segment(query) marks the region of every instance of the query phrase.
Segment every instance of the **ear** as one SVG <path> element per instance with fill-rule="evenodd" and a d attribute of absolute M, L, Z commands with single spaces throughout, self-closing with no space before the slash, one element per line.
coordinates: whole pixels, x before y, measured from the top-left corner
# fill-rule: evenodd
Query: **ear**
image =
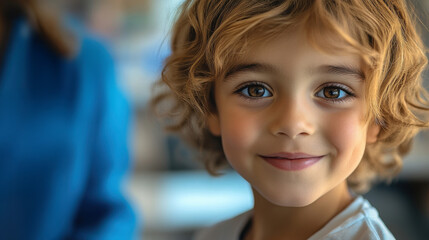
<path fill-rule="evenodd" d="M 380 125 L 378 124 L 374 121 L 375 122 L 370 123 L 367 130 L 367 137 L 366 142 L 370 144 L 375 143 L 378 139 L 378 135 L 380 131 Z"/>
<path fill-rule="evenodd" d="M 220 136 L 221 134 L 220 123 L 219 118 L 217 114 L 211 113 L 207 118 L 207 124 L 210 132 L 215 136 Z"/>

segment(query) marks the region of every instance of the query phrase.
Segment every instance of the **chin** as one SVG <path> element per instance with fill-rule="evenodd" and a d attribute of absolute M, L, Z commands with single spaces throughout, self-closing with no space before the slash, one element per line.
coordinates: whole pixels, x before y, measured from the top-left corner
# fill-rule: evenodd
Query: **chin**
<path fill-rule="evenodd" d="M 271 193 L 265 193 L 259 192 L 261 195 L 263 197 L 270 202 L 275 205 L 283 207 L 305 207 L 312 204 L 313 203 L 318 200 L 320 196 L 319 195 L 310 193 L 310 191 L 302 192 L 289 191 L 285 191 L 281 193 L 277 192 Z"/>
<path fill-rule="evenodd" d="M 277 201 L 276 200 L 278 199 L 274 199 L 274 201 L 270 201 L 274 204 L 283 207 L 305 207 L 313 203 L 318 199 L 310 198 L 289 198 L 285 199 L 281 199 Z"/>

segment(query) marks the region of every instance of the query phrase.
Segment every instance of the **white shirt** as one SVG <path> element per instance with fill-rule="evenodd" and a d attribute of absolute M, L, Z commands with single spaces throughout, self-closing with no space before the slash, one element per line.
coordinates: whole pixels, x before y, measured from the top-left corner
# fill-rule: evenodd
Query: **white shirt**
<path fill-rule="evenodd" d="M 379 217 L 377 210 L 366 200 L 363 197 L 359 196 L 345 209 L 336 216 L 321 229 L 307 240 L 332 240 L 336 239 L 341 240 L 345 239 L 350 240 L 390 240 L 395 239 L 391 233 Z M 198 232 L 194 239 L 195 240 L 239 240 L 240 235 L 246 225 L 252 217 L 252 211 L 248 211 L 231 219 L 221 222 L 211 227 Z"/>

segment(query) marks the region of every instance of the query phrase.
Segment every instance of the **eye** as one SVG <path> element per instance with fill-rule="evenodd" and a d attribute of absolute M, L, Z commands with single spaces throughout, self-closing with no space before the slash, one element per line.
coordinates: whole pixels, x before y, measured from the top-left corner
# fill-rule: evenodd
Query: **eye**
<path fill-rule="evenodd" d="M 270 97 L 273 95 L 272 94 L 263 84 L 257 83 L 251 83 L 242 87 L 236 91 L 239 95 L 240 94 L 245 97 L 252 98 L 263 98 Z"/>
<path fill-rule="evenodd" d="M 339 101 L 344 100 L 350 97 L 354 97 L 354 93 L 353 95 L 350 90 L 346 90 L 345 88 L 347 87 L 339 86 L 327 86 L 325 87 L 324 87 L 316 93 L 316 96 L 327 100 L 335 101 Z"/>

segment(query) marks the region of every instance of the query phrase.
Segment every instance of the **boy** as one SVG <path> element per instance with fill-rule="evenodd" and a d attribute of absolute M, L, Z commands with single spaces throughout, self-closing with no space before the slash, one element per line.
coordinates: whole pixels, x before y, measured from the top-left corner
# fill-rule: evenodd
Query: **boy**
<path fill-rule="evenodd" d="M 409 17 L 405 3 L 400 0 L 324 0 L 251 1 L 247 0 L 191 0 L 184 3 L 173 30 L 172 52 L 164 67 L 161 82 L 171 89 L 153 100 L 155 105 L 167 99 L 173 100 L 170 129 L 180 132 L 193 143 L 207 152 L 205 162 L 207 168 L 212 174 L 227 161 L 251 185 L 254 197 L 253 210 L 202 231 L 196 239 L 313 239 L 395 239 L 379 218 L 377 212 L 365 199 L 355 194 L 367 191 L 374 178 L 391 178 L 397 174 L 401 166 L 401 156 L 409 150 L 411 141 L 420 128 L 428 127 L 428 122 L 418 117 L 428 112 L 427 92 L 422 88 L 420 74 L 427 63 L 422 44 Z"/>

